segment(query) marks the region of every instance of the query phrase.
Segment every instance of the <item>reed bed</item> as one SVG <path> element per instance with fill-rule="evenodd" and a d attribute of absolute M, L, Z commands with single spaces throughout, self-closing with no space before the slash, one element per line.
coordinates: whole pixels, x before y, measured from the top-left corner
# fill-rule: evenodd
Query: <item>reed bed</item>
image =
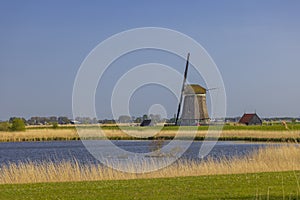
<path fill-rule="evenodd" d="M 99 129 L 93 128 L 82 129 L 79 136 L 76 129 L 58 129 L 46 128 L 44 129 L 28 129 L 24 132 L 0 132 L 0 142 L 8 142 L 31 141 L 37 141 L 60 140 L 68 140 L 91 139 L 101 139 L 105 137 L 112 139 L 151 139 L 160 138 L 171 139 L 177 134 L 176 130 L 140 130 L 128 130 L 124 131 L 116 129 L 110 130 L 103 129 L 103 134 L 99 134 Z M 300 131 L 295 130 L 285 131 L 266 131 L 244 130 L 223 130 L 220 135 L 219 140 L 236 140 L 259 141 L 285 141 L 283 142 L 289 141 L 291 142 L 296 141 L 300 142 Z M 202 140 L 207 136 L 207 131 L 198 130 L 196 135 L 196 139 Z M 195 134 L 191 131 L 184 130 L 182 135 L 187 138 L 191 138 Z M 210 133 L 214 133 L 213 131 Z"/>
<path fill-rule="evenodd" d="M 31 141 L 37 141 L 56 140 L 73 140 L 79 137 L 76 131 L 77 130 L 67 129 L 39 129 L 30 129 L 23 132 L 0 132 L 0 141 L 5 142 L 10 142 Z"/>
<path fill-rule="evenodd" d="M 39 182 L 57 182 L 80 181 L 113 180 L 149 178 L 171 177 L 194 176 L 224 174 L 254 173 L 256 172 L 268 172 L 285 171 L 300 170 L 300 146 L 293 144 L 286 144 L 288 145 L 270 146 L 266 148 L 261 148 L 245 157 L 239 158 L 223 158 L 216 160 L 210 158 L 201 162 L 189 161 L 180 161 L 162 169 L 148 173 L 124 173 L 101 165 L 93 164 L 85 164 L 81 165 L 77 162 L 66 161 L 58 163 L 51 162 L 37 163 L 30 162 L 14 164 L 14 162 L 0 167 L 0 184 L 36 183 Z M 128 163 L 126 167 L 134 172 L 136 166 L 132 163 Z"/>

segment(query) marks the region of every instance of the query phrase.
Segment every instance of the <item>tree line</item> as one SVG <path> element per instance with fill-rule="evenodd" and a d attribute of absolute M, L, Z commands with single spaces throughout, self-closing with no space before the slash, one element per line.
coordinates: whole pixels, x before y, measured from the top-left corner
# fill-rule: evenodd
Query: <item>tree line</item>
<path fill-rule="evenodd" d="M 132 116 L 122 115 L 117 119 L 103 119 L 99 120 L 95 118 L 85 117 L 76 117 L 75 120 L 69 119 L 69 118 L 65 116 L 61 116 L 57 117 L 56 116 L 44 117 L 40 117 L 38 116 L 32 117 L 26 120 L 25 118 L 19 117 L 11 117 L 8 121 L 0 122 L 0 131 L 21 131 L 25 130 L 25 126 L 28 125 L 52 125 L 54 129 L 55 128 L 59 125 L 72 124 L 105 124 L 128 123 L 140 123 L 144 120 L 148 120 L 149 119 L 153 121 L 155 123 L 159 123 L 163 122 L 172 123 L 175 121 L 175 118 L 167 119 L 161 118 L 161 116 L 159 115 L 151 114 L 149 115 L 145 114 L 143 115 L 138 117 Z"/>
<path fill-rule="evenodd" d="M 4 122 L 0 122 L 0 131 L 25 131 L 25 123 L 23 119 L 21 118 L 15 118 L 9 121 Z"/>

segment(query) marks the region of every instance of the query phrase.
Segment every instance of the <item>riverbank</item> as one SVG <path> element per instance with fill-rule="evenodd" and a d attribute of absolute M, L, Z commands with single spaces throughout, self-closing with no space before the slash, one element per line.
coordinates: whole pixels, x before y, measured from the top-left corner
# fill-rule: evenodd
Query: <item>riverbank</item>
<path fill-rule="evenodd" d="M 103 181 L 75 182 L 57 183 L 22 184 L 4 185 L 0 185 L 1 194 L 0 199 L 12 200 L 31 199 L 113 199 L 175 199 L 185 199 L 189 200 L 196 199 L 300 199 L 300 190 L 299 185 L 300 175 L 300 171 L 291 171 L 289 172 L 282 172 L 260 173 L 248 174 L 203 176 L 193 177 L 182 177 L 170 178 L 148 179 L 125 180 Z"/>
<path fill-rule="evenodd" d="M 173 128 L 159 130 L 157 127 L 154 129 L 145 129 L 130 127 L 125 127 L 125 131 L 115 128 L 103 128 L 101 135 L 99 132 L 99 128 L 91 127 L 82 129 L 79 137 L 77 130 L 73 127 L 68 127 L 55 129 L 48 127 L 44 128 L 29 128 L 23 132 L 6 132 L 0 131 L 0 142 L 10 142 L 33 141 L 44 141 L 67 140 L 94 139 L 100 139 L 107 138 L 113 140 L 135 140 L 139 139 L 144 140 L 163 139 L 168 140 L 173 139 L 177 132 L 177 130 L 173 130 Z M 219 141 L 239 141 L 262 142 L 300 142 L 300 130 L 266 130 L 262 131 L 258 130 L 228 130 L 224 129 L 218 138 Z M 189 127 L 184 127 L 182 131 L 182 135 L 181 139 L 190 139 L 194 137 L 195 140 L 202 140 L 207 139 L 207 130 L 194 130 Z M 211 137 L 209 138 L 214 140 L 218 137 Z"/>
<path fill-rule="evenodd" d="M 222 157 L 218 159 L 208 158 L 202 161 L 180 160 L 167 167 L 147 173 L 138 173 L 134 162 L 126 162 L 125 165 L 122 161 L 114 163 L 115 167 L 120 168 L 124 167 L 132 173 L 127 173 L 118 171 L 100 164 L 87 164 L 89 163 L 80 164 L 76 160 L 72 161 L 64 161 L 56 162 L 48 161 L 36 163 L 30 161 L 16 164 L 12 163 L 4 164 L 0 167 L 0 184 L 38 183 L 39 182 L 63 182 L 109 180 L 140 179 L 146 179 L 173 177 L 198 176 L 224 174 L 233 174 L 250 173 L 265 172 L 288 171 L 300 170 L 300 145 L 288 144 L 286 145 L 276 145 L 258 149 L 249 154 L 242 157 L 234 157 L 230 158 Z M 153 168 L 159 169 L 160 162 L 165 163 L 167 156 L 157 160 L 145 159 L 142 164 L 143 168 L 147 169 Z"/>

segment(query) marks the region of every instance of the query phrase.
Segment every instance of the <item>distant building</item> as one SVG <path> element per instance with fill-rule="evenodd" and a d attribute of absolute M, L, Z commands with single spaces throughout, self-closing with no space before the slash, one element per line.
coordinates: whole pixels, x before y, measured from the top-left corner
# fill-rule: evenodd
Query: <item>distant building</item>
<path fill-rule="evenodd" d="M 248 114 L 245 113 L 239 121 L 240 124 L 251 125 L 262 125 L 262 121 L 258 115 L 256 113 Z"/>
<path fill-rule="evenodd" d="M 147 119 L 143 120 L 141 124 L 139 125 L 143 127 L 144 126 L 154 126 L 154 124 L 152 120 L 150 119 Z"/>
<path fill-rule="evenodd" d="M 82 123 L 76 120 L 70 120 L 70 124 L 80 124 Z"/>

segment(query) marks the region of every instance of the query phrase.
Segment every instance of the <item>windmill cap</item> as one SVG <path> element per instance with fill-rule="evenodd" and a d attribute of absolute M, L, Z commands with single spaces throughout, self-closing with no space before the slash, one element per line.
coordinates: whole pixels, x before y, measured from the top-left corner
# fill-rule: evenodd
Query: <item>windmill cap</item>
<path fill-rule="evenodd" d="M 197 84 L 188 84 L 190 85 L 186 85 L 184 90 L 184 94 L 186 95 L 193 94 L 206 94 L 206 89 L 203 87 Z"/>

